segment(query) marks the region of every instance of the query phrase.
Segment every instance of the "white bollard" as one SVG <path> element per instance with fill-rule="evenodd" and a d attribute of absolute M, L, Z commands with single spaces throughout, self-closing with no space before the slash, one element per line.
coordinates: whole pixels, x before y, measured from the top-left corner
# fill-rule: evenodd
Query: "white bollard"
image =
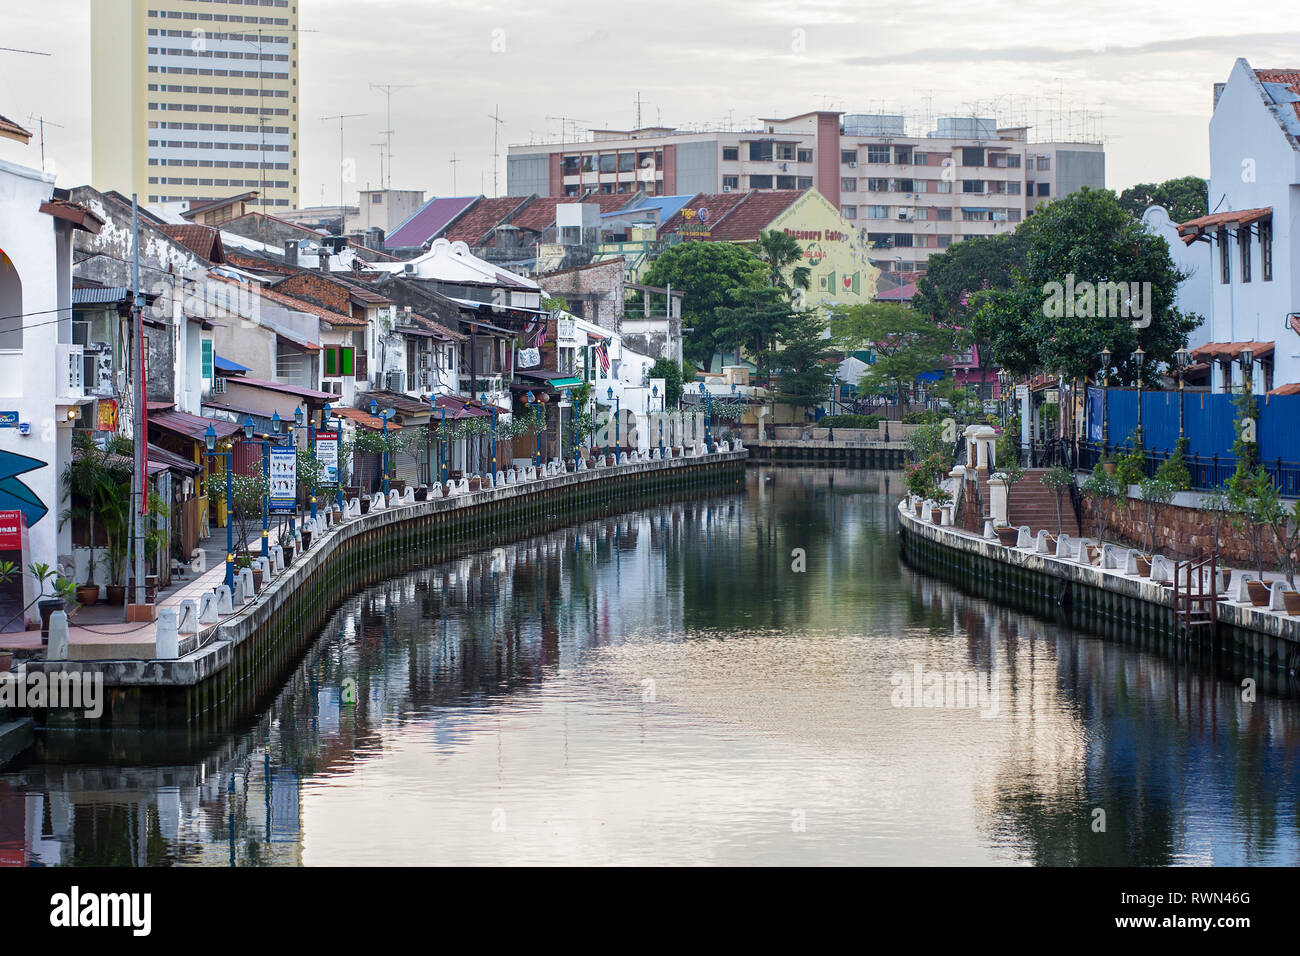
<path fill-rule="evenodd" d="M 1035 543 L 1028 526 L 1021 526 L 1018 530 L 1018 534 L 1016 547 L 1022 549 L 1032 549 L 1035 545 Z"/>
<path fill-rule="evenodd" d="M 181 601 L 179 620 L 177 628 L 179 634 L 197 634 L 199 630 L 199 621 L 198 608 L 196 602 L 192 600 Z"/>
<path fill-rule="evenodd" d="M 1051 552 L 1048 541 L 1048 532 L 1044 529 L 1040 529 L 1035 537 L 1035 542 L 1034 547 L 1035 553 L 1039 553 L 1046 554 Z"/>
<path fill-rule="evenodd" d="M 361 512 L 359 499 L 354 497 L 348 501 L 345 511 L 345 517 L 348 519 L 353 519 L 361 517 Z"/>
<path fill-rule="evenodd" d="M 177 614 L 176 608 L 161 608 L 157 615 L 155 658 L 162 660 L 175 660 L 179 655 L 179 636 Z"/>
<path fill-rule="evenodd" d="M 214 590 L 217 596 L 217 610 L 219 615 L 226 616 L 234 614 L 233 596 L 230 589 L 227 585 L 223 584 Z"/>
<path fill-rule="evenodd" d="M 216 592 L 204 592 L 201 596 L 200 602 L 199 625 L 216 625 L 219 621 L 218 599 Z"/>
<path fill-rule="evenodd" d="M 371 501 L 371 511 L 382 510 L 386 507 L 386 502 L 382 492 L 377 492 L 373 494 Z"/>
<path fill-rule="evenodd" d="M 444 494 L 443 485 L 439 482 L 433 484 L 429 497 L 436 500 L 444 498 Z"/>
<path fill-rule="evenodd" d="M 1275 581 L 1270 588 L 1270 598 L 1268 608 L 1270 610 L 1280 610 L 1285 612 L 1285 602 L 1283 596 L 1284 591 L 1290 590 L 1285 581 Z M 51 626 L 51 638 L 53 635 L 53 629 Z"/>
<path fill-rule="evenodd" d="M 998 540 L 998 536 L 994 530 L 993 520 L 990 518 L 985 520 L 983 534 L 984 539 L 994 541 Z"/>
<path fill-rule="evenodd" d="M 1247 586 L 1247 582 L 1258 579 L 1254 573 L 1242 571 L 1237 571 L 1234 575 L 1230 589 L 1233 596 L 1232 601 L 1239 603 L 1250 603 L 1251 599 Z"/>
<path fill-rule="evenodd" d="M 51 613 L 49 620 L 48 635 L 48 643 L 45 657 L 49 660 L 66 660 L 68 656 L 69 632 L 67 612 L 59 610 Z"/>
<path fill-rule="evenodd" d="M 1056 557 L 1069 559 L 1073 556 L 1072 547 L 1072 543 L 1068 535 L 1063 533 L 1058 537 L 1055 555 Z"/>
<path fill-rule="evenodd" d="M 411 487 L 407 487 L 400 499 L 402 505 L 412 505 L 416 504 L 415 489 Z"/>
<path fill-rule="evenodd" d="M 401 497 L 396 489 L 390 489 L 385 503 L 387 507 L 395 508 L 400 506 L 401 502 Z"/>

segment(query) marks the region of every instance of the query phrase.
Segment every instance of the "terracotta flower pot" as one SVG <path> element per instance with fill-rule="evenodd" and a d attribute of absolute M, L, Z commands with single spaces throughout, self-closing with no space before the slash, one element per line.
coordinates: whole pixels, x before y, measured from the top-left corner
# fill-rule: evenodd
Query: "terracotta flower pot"
<path fill-rule="evenodd" d="M 313 534 L 311 531 L 305 531 L 301 531 L 302 549 L 304 552 L 309 549 Z"/>
<path fill-rule="evenodd" d="M 1300 615 L 1300 592 L 1289 590 L 1284 590 L 1282 596 L 1287 615 Z"/>
<path fill-rule="evenodd" d="M 253 569 L 252 574 L 255 593 L 261 591 L 264 573 L 261 569 Z"/>
<path fill-rule="evenodd" d="M 1102 463 L 1104 472 L 1109 475 L 1115 475 L 1117 468 L 1117 463 L 1112 461 Z"/>
<path fill-rule="evenodd" d="M 937 525 L 942 525 L 942 508 L 930 508 L 932 524 Z"/>
<path fill-rule="evenodd" d="M 100 586 L 96 585 L 81 585 L 76 588 L 76 600 L 79 605 L 84 607 L 94 605 L 99 601 L 100 591 Z"/>
<path fill-rule="evenodd" d="M 1264 583 L 1252 580 L 1247 582 L 1247 587 L 1252 606 L 1262 607 L 1269 603 L 1270 592 L 1268 587 Z"/>
<path fill-rule="evenodd" d="M 1019 529 L 1013 526 L 1004 526 L 1002 527 L 996 527 L 994 530 L 1001 544 L 1008 547 L 1014 547 L 1019 538 Z"/>
<path fill-rule="evenodd" d="M 915 505 L 915 513 L 918 518 L 922 517 L 923 513 L 924 506 L 923 502 L 917 502 Z"/>
<path fill-rule="evenodd" d="M 1140 577 L 1150 577 L 1151 571 L 1151 562 L 1147 557 L 1139 555 L 1136 559 L 1136 563 Z"/>
<path fill-rule="evenodd" d="M 106 599 L 109 606 L 123 606 L 125 602 L 126 587 L 121 585 L 108 585 L 106 588 Z"/>
<path fill-rule="evenodd" d="M 287 545 L 283 547 L 285 563 L 286 567 L 292 564 L 294 556 L 295 549 L 293 545 Z"/>

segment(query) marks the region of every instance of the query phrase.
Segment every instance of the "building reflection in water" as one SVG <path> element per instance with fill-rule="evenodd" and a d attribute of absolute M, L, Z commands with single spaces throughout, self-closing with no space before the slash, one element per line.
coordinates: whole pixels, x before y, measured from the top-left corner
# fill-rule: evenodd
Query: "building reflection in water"
<path fill-rule="evenodd" d="M 834 469 L 754 469 L 742 490 L 604 517 L 396 577 L 347 599 L 260 717 L 241 733 L 214 740 L 200 760 L 162 767 L 30 763 L 0 775 L 0 865 L 269 865 L 360 860 L 368 862 L 625 861 L 652 850 L 657 861 L 795 862 L 1280 863 L 1298 858 L 1295 752 L 1300 712 L 1286 688 L 1268 687 L 1244 703 L 1236 680 L 1205 664 L 1084 635 L 962 592 L 900 565 L 892 497 L 899 476 Z M 917 665 L 933 673 L 972 672 L 998 686 L 998 715 L 893 707 L 890 677 Z M 473 829 L 498 804 L 522 819 L 508 853 Z M 801 837 L 765 825 L 800 805 L 822 823 Z M 437 827 L 420 822 L 433 806 Z"/>

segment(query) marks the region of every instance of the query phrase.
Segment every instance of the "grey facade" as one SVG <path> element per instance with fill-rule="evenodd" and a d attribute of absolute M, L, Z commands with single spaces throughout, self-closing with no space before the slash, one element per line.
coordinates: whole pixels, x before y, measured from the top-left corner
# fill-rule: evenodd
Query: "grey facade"
<path fill-rule="evenodd" d="M 1055 154 L 1057 165 L 1057 196 L 1066 196 L 1084 187 L 1097 188 L 1105 188 L 1105 152 L 1058 149 Z"/>
<path fill-rule="evenodd" d="M 507 156 L 507 196 L 527 196 L 531 195 L 548 196 L 550 192 L 549 171 L 549 153 L 539 153 Z"/>
<path fill-rule="evenodd" d="M 676 184 L 674 192 L 678 194 L 710 193 L 717 192 L 720 183 L 718 170 L 719 150 L 717 143 L 712 141 L 679 143 L 676 148 Z"/>

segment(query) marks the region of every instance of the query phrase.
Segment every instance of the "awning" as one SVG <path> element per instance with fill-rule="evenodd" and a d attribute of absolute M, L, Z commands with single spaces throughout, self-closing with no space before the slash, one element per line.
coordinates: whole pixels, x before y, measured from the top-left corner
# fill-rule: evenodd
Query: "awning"
<path fill-rule="evenodd" d="M 1272 207 L 1258 207 L 1249 209 L 1216 213 L 1201 217 L 1179 224 L 1177 228 L 1180 235 L 1194 237 L 1201 235 L 1208 231 L 1215 231 L 1220 228 L 1237 228 L 1265 218 L 1271 218 L 1273 213 Z"/>
<path fill-rule="evenodd" d="M 227 421 L 194 415 L 173 410 L 150 410 L 148 417 L 148 424 L 195 441 L 204 441 L 208 426 L 212 427 L 218 439 L 227 438 L 239 431 L 239 425 Z"/>
<path fill-rule="evenodd" d="M 280 330 L 276 330 L 276 336 L 278 341 L 287 343 L 291 345 L 306 351 L 316 352 L 320 351 L 321 345 L 287 334 Z"/>
<path fill-rule="evenodd" d="M 240 376 L 229 380 L 226 387 L 244 386 L 278 392 L 295 396 L 301 398 L 309 404 L 321 404 L 337 401 L 339 397 L 333 393 L 275 382 Z"/>
<path fill-rule="evenodd" d="M 449 337 L 435 331 L 409 326 L 402 326 L 393 330 L 400 334 L 409 336 L 427 338 L 443 341 L 452 341 Z"/>
<path fill-rule="evenodd" d="M 234 362 L 219 355 L 214 355 L 214 364 L 217 371 L 231 373 L 245 373 L 251 371 L 251 369 Z"/>
<path fill-rule="evenodd" d="M 583 385 L 583 379 L 576 377 L 561 377 L 563 378 L 547 379 L 548 384 L 556 388 L 564 388 L 577 387 Z"/>
<path fill-rule="evenodd" d="M 381 419 L 361 410 L 344 406 L 338 407 L 332 407 L 332 411 L 335 416 L 347 419 L 362 427 L 377 431 L 382 431 L 383 423 Z"/>
<path fill-rule="evenodd" d="M 1193 357 L 1203 361 L 1224 360 L 1234 360 L 1238 359 L 1242 351 L 1248 348 L 1252 350 L 1254 359 L 1260 359 L 1271 355 L 1274 349 L 1274 342 L 1235 342 L 1231 343 L 1208 343 L 1190 351 Z"/>

